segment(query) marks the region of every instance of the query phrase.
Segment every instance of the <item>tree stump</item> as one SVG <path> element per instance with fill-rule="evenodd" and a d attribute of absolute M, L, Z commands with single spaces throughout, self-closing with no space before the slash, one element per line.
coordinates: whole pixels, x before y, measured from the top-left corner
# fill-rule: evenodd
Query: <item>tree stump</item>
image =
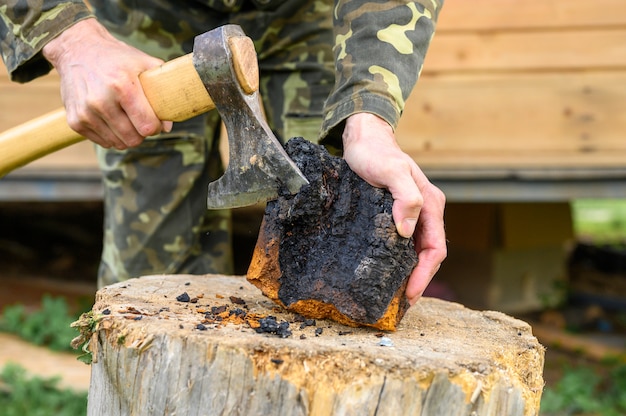
<path fill-rule="evenodd" d="M 141 277 L 98 290 L 91 317 L 83 316 L 83 329 L 91 336 L 90 347 L 94 357 L 89 395 L 89 415 L 378 415 L 538 415 L 543 382 L 542 377 L 544 350 L 532 334 L 530 325 L 497 312 L 477 312 L 452 303 L 426 297 L 409 309 L 396 332 L 383 333 L 370 327 L 350 327 L 332 321 L 305 319 L 281 308 L 265 297 L 243 277 L 211 275 L 204 276 L 173 275 Z"/>

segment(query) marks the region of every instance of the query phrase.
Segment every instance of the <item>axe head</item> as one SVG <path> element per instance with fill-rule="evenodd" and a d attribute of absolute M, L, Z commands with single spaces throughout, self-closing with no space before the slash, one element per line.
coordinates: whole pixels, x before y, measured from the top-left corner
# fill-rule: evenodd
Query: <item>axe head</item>
<path fill-rule="evenodd" d="M 211 209 L 241 207 L 273 199 L 278 196 L 279 189 L 283 185 L 292 193 L 297 193 L 301 187 L 309 182 L 288 155 L 269 127 L 261 110 L 257 91 L 247 92 L 241 87 L 234 65 L 233 45 L 238 45 L 237 50 L 241 50 L 241 45 L 249 44 L 246 49 L 255 54 L 252 42 L 237 25 L 227 25 L 198 36 L 194 41 L 193 59 L 194 65 L 208 92 L 225 124 L 228 135 L 229 149 L 229 164 L 223 176 L 209 184 L 207 207 Z M 258 73 L 258 68 L 250 68 L 250 70 Z"/>

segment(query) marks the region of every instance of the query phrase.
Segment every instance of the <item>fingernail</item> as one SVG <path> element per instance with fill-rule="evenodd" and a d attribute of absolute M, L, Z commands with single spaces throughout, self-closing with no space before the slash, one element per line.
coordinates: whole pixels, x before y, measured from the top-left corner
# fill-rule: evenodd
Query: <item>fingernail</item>
<path fill-rule="evenodd" d="M 402 221 L 402 223 L 400 233 L 402 237 L 409 238 L 413 235 L 417 222 L 417 218 L 407 218 Z"/>
<path fill-rule="evenodd" d="M 410 306 L 412 306 L 423 296 L 424 292 L 424 290 L 423 289 L 420 293 L 413 297 L 408 299 Z"/>

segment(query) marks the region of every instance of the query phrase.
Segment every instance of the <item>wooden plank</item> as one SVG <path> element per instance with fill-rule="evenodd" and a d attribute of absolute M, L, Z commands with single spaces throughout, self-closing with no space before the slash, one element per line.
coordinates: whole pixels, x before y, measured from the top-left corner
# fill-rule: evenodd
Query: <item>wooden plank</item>
<path fill-rule="evenodd" d="M 52 79 L 41 79 L 28 84 L 4 83 L 0 83 L 0 131 L 4 131 L 36 117 L 58 108 L 62 105 L 59 89 L 59 85 L 57 81 Z"/>
<path fill-rule="evenodd" d="M 579 163 L 585 165 L 603 164 L 618 165 L 626 159 L 620 152 L 626 150 L 626 114 L 622 110 L 626 97 L 626 73 L 614 72 L 603 72 L 594 74 L 526 74 L 423 77 L 409 101 L 397 132 L 402 147 L 424 163 L 425 156 L 430 166 L 470 165 L 500 166 L 508 163 L 536 166 L 540 163 L 572 164 Z M 45 94 L 53 95 L 54 86 L 47 84 L 48 94 L 42 88 L 17 85 L 13 88 L 26 93 L 0 94 L 0 124 L 3 130 L 35 116 L 33 108 L 45 110 L 56 108 L 51 101 L 41 99 Z M 40 168 L 96 166 L 92 146 L 86 142 L 30 164 L 27 169 Z M 543 152 L 545 156 L 539 157 L 536 152 Z M 558 152 L 565 152 L 562 158 Z"/>
<path fill-rule="evenodd" d="M 498 31 L 483 33 L 437 33 L 427 54 L 424 67 L 424 73 L 448 71 L 526 71 L 553 70 L 626 69 L 626 27 L 618 29 L 578 30 L 516 32 Z"/>
<path fill-rule="evenodd" d="M 512 175 L 530 179 L 589 178 L 597 178 L 606 179 L 626 177 L 624 169 L 626 165 L 626 151 L 600 151 L 587 154 L 573 151 L 521 151 L 503 150 L 490 152 L 478 150 L 464 151 L 443 151 L 417 152 L 413 149 L 404 147 L 407 152 L 415 159 L 424 171 L 440 178 L 458 178 L 462 179 L 481 178 L 488 178 L 507 179 Z"/>
<path fill-rule="evenodd" d="M 62 104 L 60 96 L 60 82 L 58 74 L 55 70 L 48 75 L 24 84 L 17 83 L 10 80 L 5 67 L 0 59 L 0 132 L 4 131 L 24 122 L 60 107 Z"/>
<path fill-rule="evenodd" d="M 0 133 L 62 106 L 59 89 L 59 76 L 54 72 L 46 76 L 25 84 L 20 84 L 9 81 L 8 76 L 0 77 Z M 31 163 L 24 167 L 19 169 L 20 173 L 40 174 L 45 177 L 50 171 L 60 171 L 85 170 L 94 171 L 98 170 L 93 143 L 85 141 L 61 150 Z M 5 67 L 1 67 L 0 73 L 6 74 Z"/>
<path fill-rule="evenodd" d="M 508 67 L 507 63 L 517 65 L 530 57 L 530 62 L 544 62 L 546 57 L 552 67 L 566 57 L 564 64 L 573 62 L 583 66 L 585 61 L 595 65 L 624 63 L 624 31 L 626 27 L 626 3 L 622 0 L 556 0 L 539 2 L 527 0 L 446 0 L 437 28 L 437 33 L 429 54 L 425 70 L 429 71 L 450 68 L 483 67 L 479 62 L 485 60 L 496 60 L 499 66 Z M 519 29 L 560 29 L 563 33 L 544 33 L 520 32 Z M 0 62 L 0 81 L 8 78 L 4 65 Z M 603 29 L 600 34 L 577 29 Z M 505 34 L 497 32 L 513 30 L 517 32 Z"/>
<path fill-rule="evenodd" d="M 626 26 L 626 3 L 622 0 L 546 0 L 542 1 L 526 0 L 445 0 L 437 27 L 438 34 L 448 31 L 481 31 L 504 30 L 533 29 L 556 29 L 560 28 Z"/>
<path fill-rule="evenodd" d="M 626 114 L 623 110 L 626 99 L 626 72 L 598 72 L 594 73 L 564 73 L 514 74 L 423 77 L 408 102 L 397 131 L 397 137 L 402 146 L 412 154 L 462 152 L 475 151 L 494 154 L 510 152 L 567 152 L 587 155 L 601 151 L 626 151 Z"/>
<path fill-rule="evenodd" d="M 604 70 L 595 72 L 558 72 L 566 67 L 581 69 L 626 66 L 626 43 L 617 40 L 626 37 L 626 29 L 611 30 L 548 32 L 502 32 L 482 34 L 438 34 L 428 55 L 424 74 L 413 96 L 409 101 L 398 131 L 399 140 L 410 153 L 421 158 L 427 153 L 432 164 L 468 163 L 474 167 L 480 159 L 487 166 L 502 165 L 504 161 L 535 166 L 542 160 L 546 163 L 581 163 L 586 166 L 601 163 L 616 165 L 626 145 L 622 132 L 626 131 L 626 116 L 622 110 L 626 97 L 626 72 Z M 10 82 L 6 76 L 0 80 L 0 132 L 59 106 L 58 75 L 54 74 L 24 85 Z M 76 150 L 36 162 L 45 168 L 73 164 L 95 167 L 92 146 L 85 142 Z M 484 71 L 512 70 L 507 73 L 480 74 Z M 471 72 L 442 75 L 442 71 L 470 71 Z M 471 152 L 471 162 L 458 162 L 466 156 Z M 534 45 L 532 52 L 523 52 L 528 45 Z M 551 156 L 537 157 L 537 151 Z M 534 72 L 538 69 L 547 69 L 546 73 Z M 561 159 L 557 156 L 559 152 L 565 153 Z M 81 161 L 82 154 L 90 155 Z"/>
<path fill-rule="evenodd" d="M 3 62 L 1 58 L 0 60 L 0 83 L 2 83 L 6 82 L 4 81 L 9 79 L 9 76 L 6 67 Z"/>

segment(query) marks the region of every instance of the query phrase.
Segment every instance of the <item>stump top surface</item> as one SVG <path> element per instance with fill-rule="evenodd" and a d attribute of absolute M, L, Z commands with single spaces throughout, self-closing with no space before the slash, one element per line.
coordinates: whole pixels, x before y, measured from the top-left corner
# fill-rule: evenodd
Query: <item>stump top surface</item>
<path fill-rule="evenodd" d="M 166 334 L 170 336 L 219 338 L 221 344 L 245 345 L 253 344 L 257 350 L 269 348 L 286 352 L 292 357 L 317 355 L 330 351 L 343 351 L 349 355 L 375 361 L 380 366 L 415 371 L 416 367 L 446 369 L 451 372 L 466 371 L 487 376 L 494 368 L 494 362 L 518 369 L 522 372 L 530 366 L 524 360 L 536 361 L 537 354 L 543 354 L 543 348 L 532 334 L 531 327 L 526 323 L 498 312 L 470 310 L 459 304 L 431 298 L 423 298 L 407 312 L 396 332 L 383 333 L 371 328 L 353 328 L 330 321 L 318 320 L 315 325 L 301 328 L 302 324 L 294 314 L 282 310 L 263 295 L 243 277 L 214 275 L 199 276 L 187 275 L 144 276 L 106 287 L 98 291 L 93 311 L 97 315 L 108 309 L 105 321 L 120 321 L 125 324 L 125 343 L 147 344 L 154 336 Z M 291 337 L 283 338 L 273 334 L 258 333 L 245 322 L 229 323 L 230 318 L 220 322 L 205 319 L 206 311 L 225 306 L 227 310 L 222 316 L 228 315 L 229 310 L 244 309 L 249 316 L 275 316 L 277 320 L 290 322 Z M 176 301 L 177 296 L 187 293 L 193 302 Z M 521 374 L 526 377 L 541 378 L 541 374 Z M 198 324 L 204 323 L 204 330 L 198 329 Z"/>
<path fill-rule="evenodd" d="M 115 406 L 130 405 L 137 409 L 156 403 L 183 409 L 180 414 L 198 414 L 189 412 L 224 404 L 229 409 L 246 409 L 242 414 L 296 414 L 300 415 L 361 414 L 446 414 L 536 415 L 543 386 L 543 348 L 533 336 L 529 325 L 501 313 L 473 311 L 458 304 L 424 297 L 407 312 L 397 331 L 384 333 L 368 327 L 356 328 L 321 320 L 304 326 L 302 318 L 282 309 L 263 295 L 243 277 L 210 275 L 163 275 L 144 277 L 109 286 L 98 291 L 92 319 L 96 321 L 91 344 L 94 360 L 90 393 L 91 403 L 110 403 L 110 391 L 126 391 L 115 386 L 122 382 L 130 391 Z M 284 338 L 275 334 L 259 333 L 253 329 L 262 318 L 272 315 L 280 323 L 288 323 L 292 334 Z M 270 413 L 279 403 L 285 403 L 284 412 Z M 95 408 L 91 414 L 110 414 Z"/>

